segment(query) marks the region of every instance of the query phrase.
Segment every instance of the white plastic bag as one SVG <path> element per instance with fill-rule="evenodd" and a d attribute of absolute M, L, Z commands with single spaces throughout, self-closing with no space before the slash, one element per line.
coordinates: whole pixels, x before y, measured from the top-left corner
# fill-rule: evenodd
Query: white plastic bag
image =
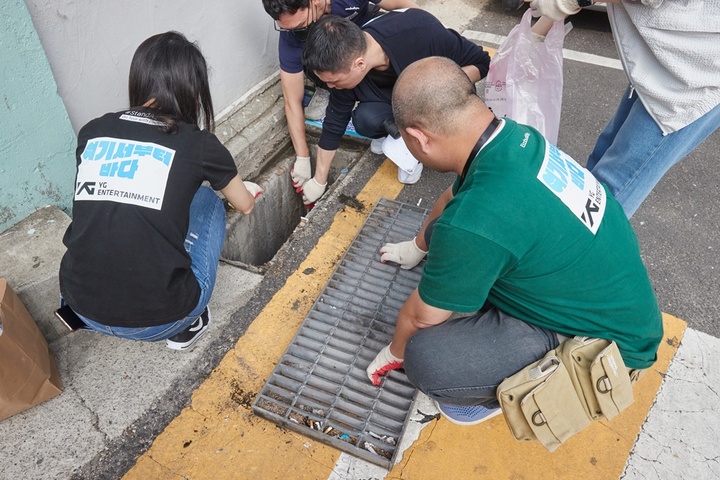
<path fill-rule="evenodd" d="M 562 50 L 565 36 L 572 28 L 570 24 L 564 25 L 562 21 L 555 21 L 543 40 L 531 32 L 531 12 L 529 8 L 523 16 L 521 22 L 515 26 L 492 58 L 485 84 L 485 102 L 498 117 L 506 116 L 520 123 L 529 125 L 537 129 L 553 144 L 557 142 L 562 102 L 563 80 L 563 63 Z"/>

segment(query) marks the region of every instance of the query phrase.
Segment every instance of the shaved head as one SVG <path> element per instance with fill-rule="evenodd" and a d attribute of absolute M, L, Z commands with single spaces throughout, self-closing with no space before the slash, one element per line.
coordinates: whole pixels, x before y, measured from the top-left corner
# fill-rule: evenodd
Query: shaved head
<path fill-rule="evenodd" d="M 464 124 L 471 112 L 476 115 L 488 110 L 476 93 L 474 85 L 459 65 L 445 57 L 429 57 L 413 63 L 404 70 L 399 77 L 394 88 L 392 102 L 394 118 L 398 127 L 405 130 L 409 127 L 417 128 L 443 135 L 450 135 Z"/>

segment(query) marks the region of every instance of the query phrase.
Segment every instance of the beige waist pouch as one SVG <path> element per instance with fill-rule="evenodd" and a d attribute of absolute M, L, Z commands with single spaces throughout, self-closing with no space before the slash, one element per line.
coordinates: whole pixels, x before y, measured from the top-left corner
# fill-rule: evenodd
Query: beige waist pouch
<path fill-rule="evenodd" d="M 558 348 L 547 353 L 544 358 L 528 366 L 502 382 L 497 391 L 497 396 L 510 430 L 517 440 L 539 440 L 549 451 L 553 451 L 573 435 L 587 427 L 591 421 L 606 418 L 611 419 L 630 405 L 633 400 L 632 387 L 628 370 L 625 366 L 616 344 L 606 340 L 576 337 L 563 342 Z"/>
<path fill-rule="evenodd" d="M 633 402 L 633 396 L 631 380 L 628 370 L 623 361 L 616 343 L 605 340 L 585 337 L 574 337 L 564 342 L 558 347 L 559 355 L 568 371 L 576 390 L 589 418 L 593 420 L 612 419 Z"/>

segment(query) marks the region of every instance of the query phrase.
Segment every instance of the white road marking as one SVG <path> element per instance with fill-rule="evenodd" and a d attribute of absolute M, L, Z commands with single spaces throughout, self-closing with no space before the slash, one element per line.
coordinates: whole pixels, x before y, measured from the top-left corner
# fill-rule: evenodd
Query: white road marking
<path fill-rule="evenodd" d="M 622 70 L 621 62 L 617 59 L 567 49 L 563 49 L 563 56 L 565 59 L 621 70 Z M 470 30 L 465 30 L 462 35 L 467 39 L 476 41 L 485 44 L 501 45 L 506 38 L 505 36 Z"/>

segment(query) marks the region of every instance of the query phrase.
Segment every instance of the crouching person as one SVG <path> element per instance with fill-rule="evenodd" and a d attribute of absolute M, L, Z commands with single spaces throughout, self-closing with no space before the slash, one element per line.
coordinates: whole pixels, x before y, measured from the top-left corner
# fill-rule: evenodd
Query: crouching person
<path fill-rule="evenodd" d="M 409 149 L 418 160 L 433 170 L 457 173 L 457 181 L 439 198 L 416 239 L 383 246 L 381 260 L 400 263 L 403 268 L 413 268 L 428 251 L 419 286 L 400 310 L 392 343 L 383 349 L 366 370 L 374 384 L 389 370 L 403 366 L 410 381 L 438 403 L 441 413 L 456 424 L 473 425 L 500 412 L 496 391 L 503 380 L 544 357 L 566 337 L 582 336 L 615 341 L 628 369 L 645 369 L 652 365 L 663 333 L 660 310 L 640 255 L 637 239 L 619 203 L 589 172 L 544 139 L 536 130 L 507 119 L 497 119 L 475 93 L 472 82 L 456 64 L 445 58 L 433 57 L 413 63 L 400 76 L 393 92 L 393 116 Z M 477 312 L 468 316 L 450 320 L 452 312 Z"/>
<path fill-rule="evenodd" d="M 169 349 L 187 350 L 206 332 L 211 319 L 207 306 L 214 287 L 218 262 L 225 233 L 226 215 L 222 200 L 209 188 L 200 185 L 205 181 L 221 192 L 238 211 L 249 215 L 261 190 L 258 185 L 240 179 L 232 156 L 213 134 L 213 109 L 205 60 L 198 47 L 176 31 L 150 37 L 138 47 L 131 64 L 129 78 L 129 109 L 107 114 L 88 123 L 79 131 L 77 153 L 77 172 L 73 205 L 73 219 L 64 236 L 67 251 L 62 259 L 59 276 L 62 299 L 90 329 L 103 334 L 143 341 L 166 341 Z"/>

